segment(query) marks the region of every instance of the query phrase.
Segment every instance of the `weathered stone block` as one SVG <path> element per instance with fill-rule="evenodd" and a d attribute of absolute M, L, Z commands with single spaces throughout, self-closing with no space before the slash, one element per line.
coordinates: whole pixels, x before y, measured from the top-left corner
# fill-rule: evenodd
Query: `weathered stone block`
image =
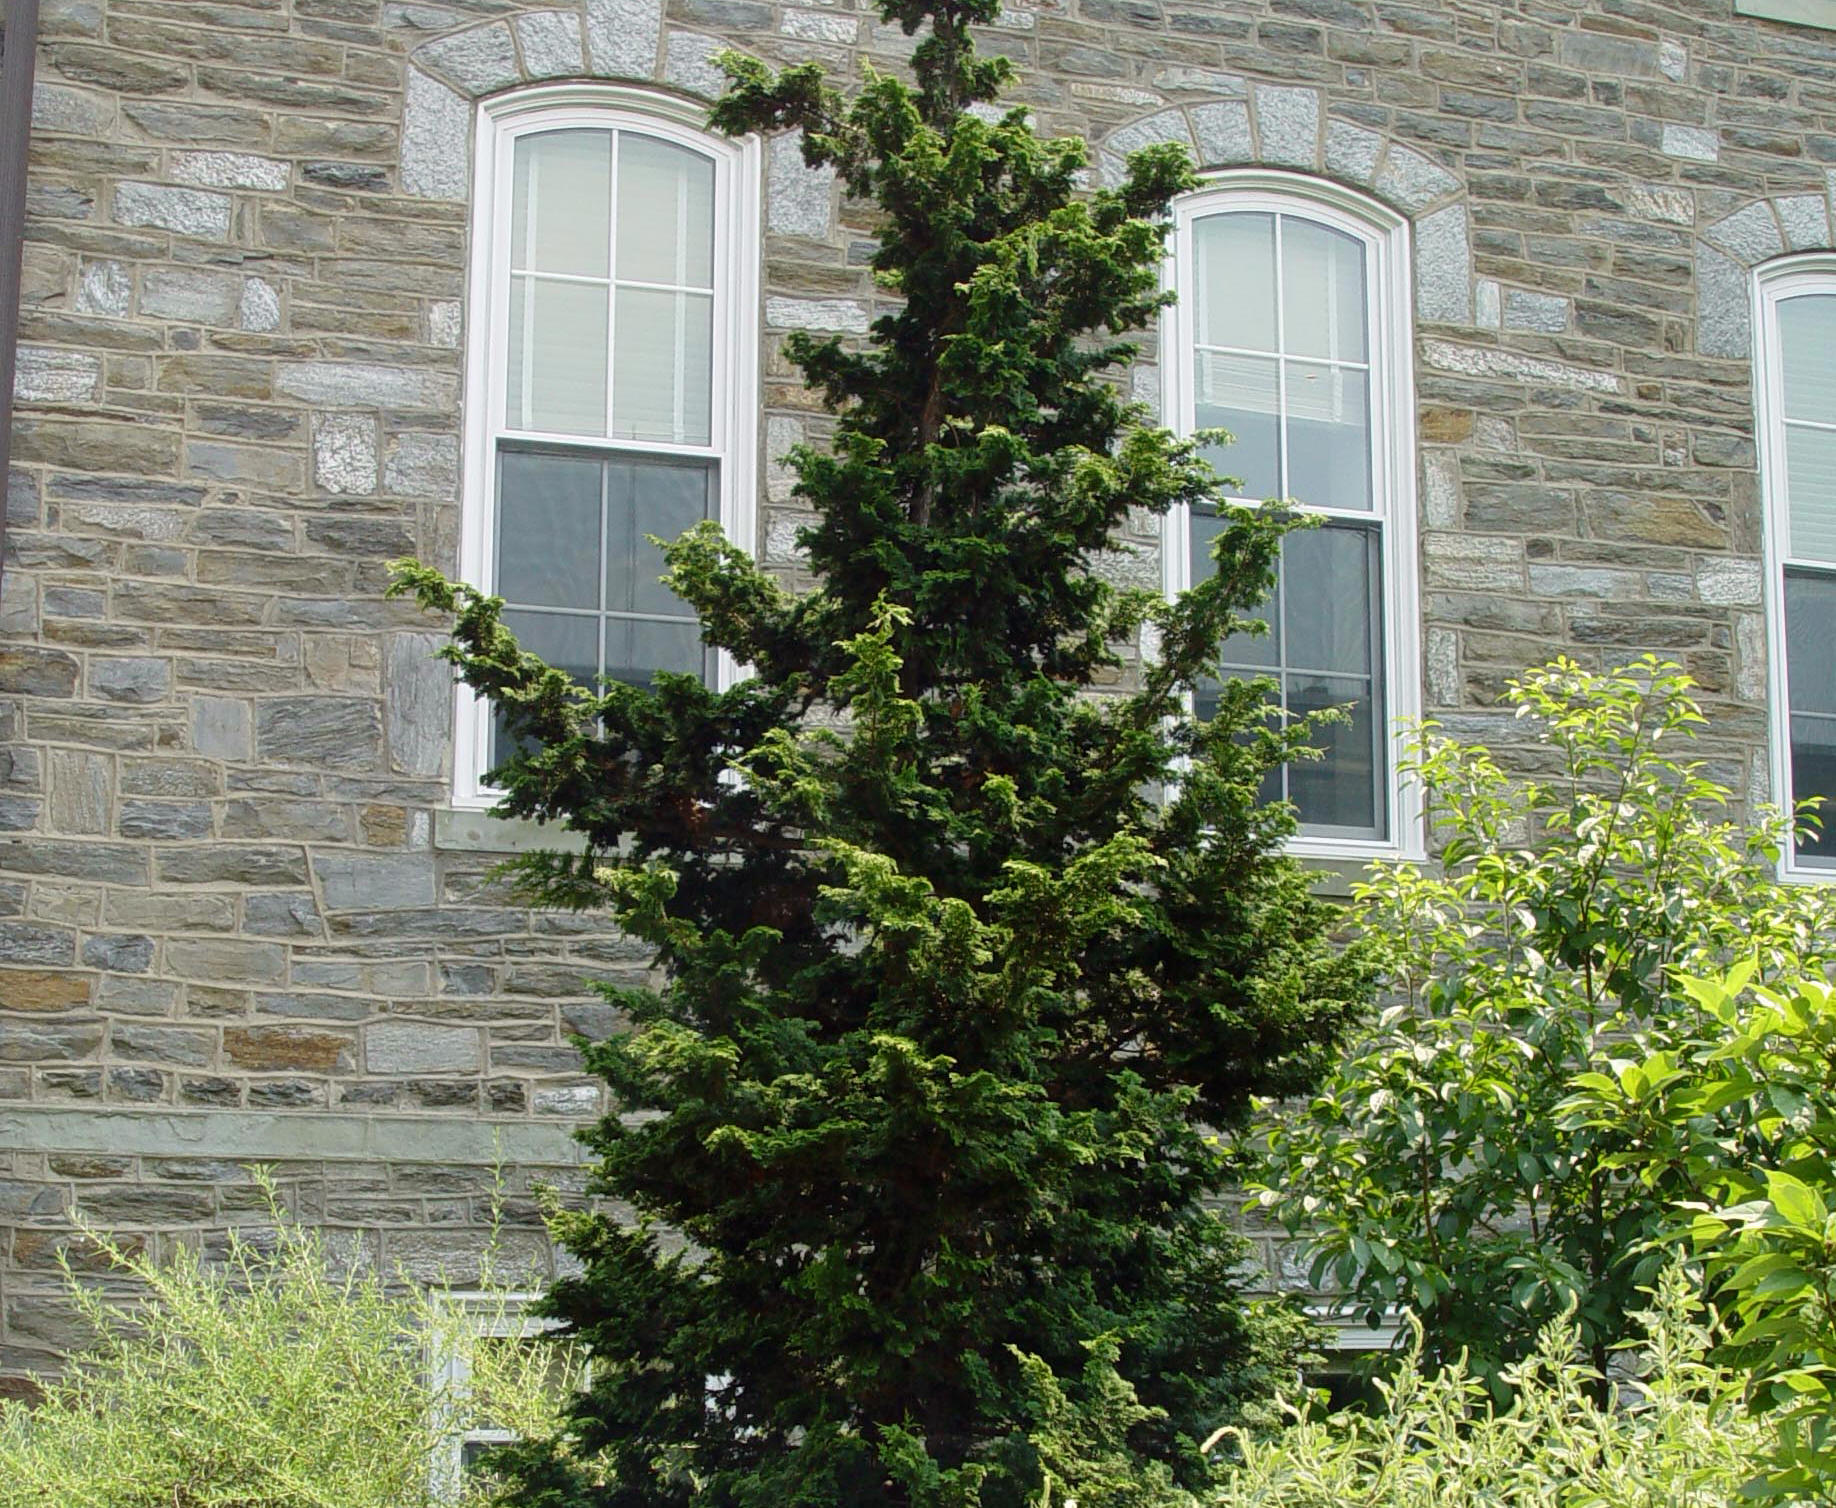
<path fill-rule="evenodd" d="M 232 275 L 188 268 L 151 267 L 143 274 L 140 309 L 145 317 L 186 321 L 227 327 L 235 325 L 241 300 L 243 280 Z"/>
<path fill-rule="evenodd" d="M 250 153 L 215 151 L 192 151 L 173 153 L 170 176 L 180 183 L 207 188 L 260 190 L 274 192 L 284 191 L 288 186 L 290 168 L 286 161 Z"/>
<path fill-rule="evenodd" d="M 285 765 L 309 765 L 344 770 L 375 768 L 379 760 L 382 730 L 377 702 L 364 698 L 325 696 L 269 698 L 258 704 L 256 715 L 257 756 L 262 760 Z"/>
<path fill-rule="evenodd" d="M 141 657 L 95 657 L 89 663 L 89 687 L 92 694 L 110 701 L 142 705 L 164 700 L 169 693 L 171 685 L 171 666 L 167 660 Z"/>
<path fill-rule="evenodd" d="M 205 847 L 162 849 L 157 853 L 155 867 L 162 884 L 230 884 L 267 887 L 307 882 L 307 867 L 304 852 L 296 846 L 217 844 Z"/>
<path fill-rule="evenodd" d="M 325 491 L 337 494 L 368 494 L 375 493 L 378 463 L 376 427 L 374 419 L 359 415 L 334 414 L 315 416 L 313 429 L 313 470 L 315 483 Z"/>
<path fill-rule="evenodd" d="M 145 183 L 122 182 L 115 189 L 112 212 L 115 223 L 126 226 L 151 226 L 202 239 L 222 241 L 230 238 L 234 210 L 230 198 L 224 194 Z"/>
<path fill-rule="evenodd" d="M 58 1012 L 81 1009 L 90 1003 L 92 981 L 85 975 L 55 971 L 0 968 L 0 1009 L 24 1012 Z"/>
<path fill-rule="evenodd" d="M 46 1063 L 65 1062 L 92 1057 L 100 1050 L 105 1028 L 98 1022 L 17 1024 L 0 1019 L 0 1062 L 25 1063 Z"/>
<path fill-rule="evenodd" d="M 410 1020 L 371 1024 L 363 1029 L 366 1071 L 377 1074 L 414 1074 L 475 1071 L 483 1066 L 479 1033 L 473 1029 L 430 1025 Z"/>
<path fill-rule="evenodd" d="M 469 171 L 469 142 L 470 112 L 462 97 L 417 68 L 408 69 L 401 152 L 401 179 L 404 192 L 417 197 L 458 200 L 465 198 Z"/>
<path fill-rule="evenodd" d="M 512 20 L 525 74 L 531 80 L 577 76 L 584 68 L 579 14 L 559 10 L 537 10 L 516 15 Z"/>
<path fill-rule="evenodd" d="M 286 950 L 280 944 L 247 942 L 216 938 L 168 938 L 163 946 L 166 969 L 176 976 L 208 982 L 261 983 L 278 981 L 285 978 L 287 961 Z"/>
<path fill-rule="evenodd" d="M 657 66 L 661 23 L 661 0 L 586 0 L 587 40 L 592 71 L 615 77 L 651 79 Z"/>
<path fill-rule="evenodd" d="M 350 1031 L 293 1025 L 224 1027 L 222 1043 L 226 1060 L 235 1067 L 257 1071 L 299 1071 L 317 1073 L 348 1072 L 354 1067 L 356 1040 Z"/>
<path fill-rule="evenodd" d="M 82 958 L 86 966 L 114 973 L 145 973 L 151 966 L 155 950 L 154 940 L 144 935 L 130 934 L 102 934 L 89 936 L 83 941 Z"/>
<path fill-rule="evenodd" d="M 88 353 L 22 345 L 17 349 L 13 397 L 20 403 L 53 404 L 77 404 L 96 401 L 100 396 L 102 379 L 100 359 Z"/>
<path fill-rule="evenodd" d="M 211 1031 L 192 1028 L 158 1027 L 117 1023 L 110 1032 L 110 1046 L 114 1054 L 125 1058 L 179 1066 L 207 1067 L 215 1054 L 215 1037 Z"/>
<path fill-rule="evenodd" d="M 213 829 L 212 809 L 207 803 L 139 800 L 123 801 L 118 829 L 123 837 L 179 841 L 209 837 Z"/>
<path fill-rule="evenodd" d="M 313 855 L 313 869 L 327 908 L 334 911 L 379 911 L 433 906 L 437 894 L 433 856 L 422 854 L 375 856 L 318 852 Z"/>

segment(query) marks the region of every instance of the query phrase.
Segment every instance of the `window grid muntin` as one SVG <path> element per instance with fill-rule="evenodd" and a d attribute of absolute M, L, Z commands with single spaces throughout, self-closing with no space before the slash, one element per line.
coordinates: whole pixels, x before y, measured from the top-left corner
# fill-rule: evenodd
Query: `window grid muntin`
<path fill-rule="evenodd" d="M 1199 340 L 1196 311 L 1189 319 L 1185 356 L 1191 369 L 1185 388 L 1183 427 L 1188 434 L 1196 425 L 1199 357 L 1210 352 L 1276 361 L 1278 480 L 1284 487 L 1290 475 L 1287 363 L 1362 371 L 1366 376 L 1365 442 L 1367 493 L 1364 506 L 1353 508 L 1288 499 L 1295 511 L 1322 518 L 1322 525 L 1356 527 L 1370 535 L 1368 676 L 1320 671 L 1319 676 L 1337 680 L 1365 680 L 1371 699 L 1371 808 L 1376 822 L 1369 828 L 1303 821 L 1300 831 L 1311 837 L 1382 843 L 1390 841 L 1395 830 L 1389 750 L 1389 683 L 1384 671 L 1389 644 L 1385 615 L 1388 568 L 1387 510 L 1377 440 L 1389 418 L 1374 379 L 1383 347 L 1376 248 L 1368 236 L 1354 235 L 1361 245 L 1366 360 L 1289 356 L 1285 350 L 1287 313 L 1284 220 L 1301 219 L 1352 235 L 1348 227 L 1292 207 L 1244 206 L 1210 210 L 1192 217 L 1181 260 L 1193 270 L 1192 302 L 1197 305 L 1196 231 L 1205 220 L 1230 215 L 1268 214 L 1273 220 L 1273 351 L 1211 345 Z M 1277 681 L 1280 707 L 1289 710 L 1289 677 L 1306 672 L 1286 666 L 1288 636 L 1285 621 L 1277 627 L 1278 659 L 1276 667 L 1235 665 L 1220 658 L 1219 671 L 1234 678 L 1270 677 Z M 1285 619 L 1286 578 L 1285 553 L 1277 571 L 1275 599 Z M 1183 545 L 1188 553 L 1187 580 L 1198 579 L 1192 556 L 1194 533 L 1188 524 Z M 1284 800 L 1290 788 L 1292 767 L 1284 765 L 1276 772 Z M 1225 496 L 1243 499 L 1241 492 L 1226 492 Z M 1336 282 L 1327 281 L 1336 298 Z"/>

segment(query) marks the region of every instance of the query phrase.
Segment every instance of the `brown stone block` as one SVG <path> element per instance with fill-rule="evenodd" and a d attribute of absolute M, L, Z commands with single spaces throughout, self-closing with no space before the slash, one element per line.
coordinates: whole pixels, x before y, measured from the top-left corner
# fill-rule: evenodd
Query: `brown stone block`
<path fill-rule="evenodd" d="M 1421 408 L 1419 415 L 1419 433 L 1423 443 L 1460 443 L 1470 439 L 1475 424 L 1472 410 L 1434 406 Z"/>
<path fill-rule="evenodd" d="M 85 975 L 56 971 L 0 970 L 0 1009 L 36 1012 L 54 1012 L 87 1006 L 90 1002 L 91 980 Z"/>
<path fill-rule="evenodd" d="M 272 369 L 267 361 L 238 357 L 191 354 L 162 358 L 159 363 L 158 387 L 161 392 L 198 393 L 220 398 L 270 398 L 272 391 Z M 169 471 L 176 466 L 176 444 L 172 463 L 165 469 Z"/>
<path fill-rule="evenodd" d="M 223 1034 L 224 1053 L 230 1062 L 240 1068 L 266 1070 L 295 1070 L 313 1072 L 349 1071 L 353 1063 L 355 1042 L 351 1034 L 297 1026 L 226 1027 Z"/>

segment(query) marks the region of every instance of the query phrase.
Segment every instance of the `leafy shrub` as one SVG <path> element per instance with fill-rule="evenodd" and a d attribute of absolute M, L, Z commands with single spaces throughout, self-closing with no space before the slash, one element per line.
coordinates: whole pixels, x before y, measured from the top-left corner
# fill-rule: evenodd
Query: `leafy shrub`
<path fill-rule="evenodd" d="M 1680 983 L 1680 975 L 1751 957 L 1762 978 L 1786 977 L 1836 945 L 1836 897 L 1826 888 L 1782 885 L 1774 872 L 1781 834 L 1776 824 L 1746 831 L 1728 820 L 1729 793 L 1690 756 L 1689 742 L 1705 720 L 1681 671 L 1649 659 L 1604 675 L 1559 660 L 1509 688 L 1539 777 L 1509 775 L 1486 750 L 1424 732 L 1416 763 L 1441 845 L 1439 866 L 1379 864 L 1357 894 L 1359 928 L 1383 954 L 1393 1002 L 1316 1098 L 1267 1126 L 1250 1148 L 1259 1200 L 1307 1245 L 1315 1287 L 1331 1282 L 1373 1313 L 1406 1306 L 1421 1317 L 1430 1364 L 1468 1353 L 1472 1369 L 1503 1387 L 1502 1368 L 1530 1353 L 1540 1327 L 1572 1308 L 1579 1338 L 1601 1369 L 1664 1257 L 1654 1242 L 1676 1224 L 1676 1202 L 1701 1196 L 1704 1176 L 1750 1158 L 1765 1138 L 1737 1105 L 1701 1135 L 1572 1103 L 1576 1077 L 1653 1057 L 1668 1074 L 1695 1043 L 1723 1040 L 1724 1029 Z"/>
<path fill-rule="evenodd" d="M 1569 1108 L 1574 1117 L 1636 1143 L 1647 1153 L 1640 1174 L 1654 1189 L 1693 1185 L 1703 1192 L 1689 1234 L 1733 1330 L 1718 1359 L 1743 1372 L 1748 1398 L 1757 1411 L 1777 1411 L 1780 1436 L 1769 1460 L 1767 1487 L 1773 1495 L 1836 1494 L 1836 1217 L 1836 991 L 1821 973 L 1761 984 L 1750 960 L 1719 976 L 1679 980 L 1705 1025 L 1693 1038 L 1581 1077 Z"/>
<path fill-rule="evenodd" d="M 554 1429 L 556 1356 L 516 1346 L 478 1349 L 463 1390 L 435 1380 L 430 1361 L 467 1345 L 478 1318 L 411 1284 L 387 1284 L 375 1273 L 338 1260 L 324 1237 L 287 1221 L 276 1209 L 271 1243 L 231 1233 L 227 1258 L 213 1264 L 183 1245 L 157 1259 L 93 1232 L 86 1233 L 113 1272 L 137 1282 L 145 1296 L 131 1305 L 115 1302 L 71 1277 L 73 1301 L 95 1339 L 36 1403 L 0 1406 L 0 1505 L 9 1508 L 411 1508 L 415 1505 L 483 1503 L 490 1495 L 485 1481 L 441 1482 L 435 1470 L 436 1450 L 462 1420 L 482 1417 L 521 1433 Z M 499 1290 L 484 1296 L 486 1313 L 507 1303 Z"/>
<path fill-rule="evenodd" d="M 1507 1371 L 1516 1395 L 1507 1411 L 1488 1406 L 1486 1385 L 1460 1362 L 1439 1370 L 1423 1363 L 1420 1327 L 1404 1363 L 1382 1387 L 1383 1406 L 1371 1415 L 1343 1413 L 1321 1422 L 1303 1418 L 1270 1437 L 1234 1436 L 1242 1461 L 1215 1501 L 1216 1508 L 1345 1508 L 1349 1505 L 1418 1508 L 1710 1508 L 1734 1502 L 1772 1440 L 1768 1427 L 1727 1400 L 1736 1379 L 1705 1359 L 1709 1342 L 1688 1277 L 1675 1268 L 1662 1275 L 1651 1310 L 1640 1317 L 1645 1344 L 1630 1356 L 1634 1377 L 1613 1383 L 1610 1402 L 1600 1402 L 1603 1374 L 1575 1358 L 1579 1329 L 1571 1317 L 1546 1325 L 1530 1358 Z"/>

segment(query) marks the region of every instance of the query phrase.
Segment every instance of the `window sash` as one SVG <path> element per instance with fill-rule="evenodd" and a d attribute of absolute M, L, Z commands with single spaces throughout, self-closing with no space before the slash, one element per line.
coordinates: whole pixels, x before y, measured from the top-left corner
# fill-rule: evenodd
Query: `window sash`
<path fill-rule="evenodd" d="M 730 536 L 750 551 L 756 543 L 757 321 L 759 145 L 709 136 L 698 107 L 635 86 L 564 83 L 482 103 L 479 110 L 469 284 L 465 473 L 459 575 L 494 590 L 497 584 L 500 459 L 535 452 L 586 458 L 698 462 L 708 467 L 716 488 L 711 512 Z M 523 429 L 508 407 L 512 278 L 558 287 L 603 288 L 608 299 L 629 292 L 684 294 L 710 302 L 705 435 L 644 423 L 638 436 L 610 432 L 628 426 L 614 420 L 616 341 L 607 340 L 607 422 L 582 425 L 605 433 Z M 609 215 L 606 277 L 594 265 L 586 275 L 554 270 L 568 259 L 543 258 L 534 244 L 512 263 L 516 143 L 527 136 L 562 130 L 607 132 L 615 164 L 620 140 L 640 136 L 692 151 L 712 165 L 711 206 L 695 204 L 691 222 L 712 225 L 706 279 L 699 237 L 645 250 L 641 276 L 619 276 L 617 214 Z M 462 687 L 457 692 L 453 801 L 460 808 L 488 808 L 502 795 L 484 783 L 494 739 L 489 709 Z M 725 652 L 703 657 L 703 675 L 717 687 L 733 683 L 739 669 Z M 547 604 L 540 610 L 565 615 L 569 604 Z M 631 621 L 658 621 L 657 615 L 629 614 Z M 616 210 L 617 182 L 607 189 Z M 595 668 L 605 651 L 603 628 Z"/>
<path fill-rule="evenodd" d="M 1286 173 L 1250 170 L 1229 173 L 1176 206 L 1166 277 L 1179 298 L 1165 318 L 1162 378 L 1166 423 L 1188 435 L 1197 427 L 1197 362 L 1206 354 L 1255 356 L 1367 376 L 1369 480 L 1364 506 L 1348 507 L 1297 501 L 1295 510 L 1365 532 L 1375 561 L 1370 598 L 1372 682 L 1382 716 L 1370 718 L 1370 796 L 1371 826 L 1307 822 L 1290 845 L 1296 852 L 1334 858 L 1422 853 L 1420 793 L 1400 778 L 1401 738 L 1398 722 L 1414 715 L 1419 696 L 1414 558 L 1413 437 L 1405 421 L 1412 414 L 1407 251 L 1402 222 L 1352 193 Z M 1197 311 L 1196 225 L 1213 214 L 1257 212 L 1323 224 L 1359 239 L 1364 251 L 1364 349 L 1360 352 L 1342 342 L 1325 355 L 1288 353 L 1279 326 L 1273 340 L 1234 346 L 1202 338 Z M 1168 591 L 1182 591 L 1206 566 L 1194 556 L 1186 510 L 1177 508 L 1167 521 L 1164 557 Z M 1231 451 L 1225 450 L 1220 467 L 1229 470 Z"/>
<path fill-rule="evenodd" d="M 1760 269 L 1758 274 L 1754 385 L 1764 510 L 1765 602 L 1769 646 L 1768 689 L 1772 791 L 1775 803 L 1790 814 L 1803 799 L 1823 795 L 1821 835 L 1803 834 L 1786 846 L 1779 865 L 1785 878 L 1836 878 L 1836 699 L 1817 707 L 1806 683 L 1809 656 L 1836 657 L 1836 645 L 1805 643 L 1818 626 L 1803 590 L 1828 582 L 1836 592 L 1836 561 L 1828 550 L 1806 553 L 1804 546 L 1835 527 L 1793 506 L 1793 435 L 1822 437 L 1836 421 L 1836 407 L 1827 415 L 1806 411 L 1804 391 L 1792 386 L 1786 360 L 1792 305 L 1807 313 L 1815 299 L 1826 322 L 1836 293 L 1836 257 L 1826 253 L 1797 257 Z M 1825 516 L 1836 513 L 1836 496 L 1830 497 Z"/>

